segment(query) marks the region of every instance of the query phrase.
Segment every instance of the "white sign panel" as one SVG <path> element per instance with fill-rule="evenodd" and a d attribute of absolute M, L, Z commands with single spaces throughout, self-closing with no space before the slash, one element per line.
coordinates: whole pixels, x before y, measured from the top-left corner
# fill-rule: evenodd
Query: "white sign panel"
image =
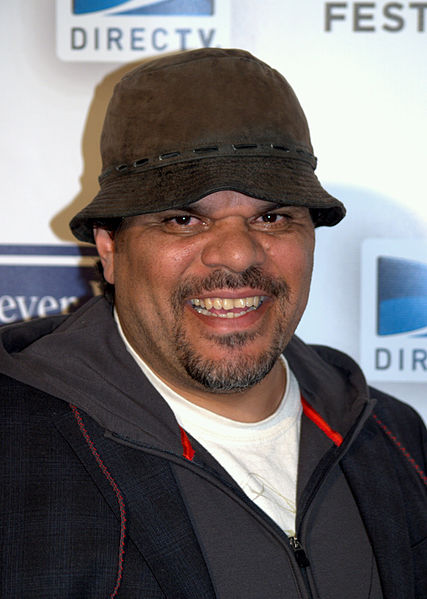
<path fill-rule="evenodd" d="M 56 0 L 56 33 L 58 58 L 67 61 L 129 62 L 152 55 L 168 52 L 203 47 L 228 47 L 230 43 L 230 14 L 229 0 Z"/>
<path fill-rule="evenodd" d="M 361 344 L 361 363 L 367 377 L 373 381 L 427 382 L 427 240 L 399 240 L 373 239 L 364 241 L 362 253 Z"/>

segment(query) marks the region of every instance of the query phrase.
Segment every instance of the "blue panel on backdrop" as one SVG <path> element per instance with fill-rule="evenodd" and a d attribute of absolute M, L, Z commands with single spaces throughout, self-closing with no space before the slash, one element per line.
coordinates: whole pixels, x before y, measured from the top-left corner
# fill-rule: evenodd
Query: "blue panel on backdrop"
<path fill-rule="evenodd" d="M 114 7 L 127 2 L 127 0 L 73 0 L 73 14 L 85 14 L 99 11 Z"/>
<path fill-rule="evenodd" d="M 427 326 L 427 264 L 408 259 L 380 256 L 378 260 L 378 335 L 386 335 L 410 332 Z"/>
<path fill-rule="evenodd" d="M 72 312 L 98 292 L 97 277 L 94 264 L 95 264 L 96 248 L 73 246 L 0 246 L 0 325 L 61 313 Z"/>
<path fill-rule="evenodd" d="M 129 8 L 113 12 L 106 13 L 112 15 L 131 16 L 129 15 L 157 15 L 168 16 L 213 15 L 214 8 L 214 4 L 213 0 L 153 0 L 150 2 L 141 2 L 139 6 L 134 6 L 135 2 L 119 0 L 74 0 L 73 5 L 73 14 L 87 14 L 93 12 L 104 11 L 122 5 L 128 4 Z"/>

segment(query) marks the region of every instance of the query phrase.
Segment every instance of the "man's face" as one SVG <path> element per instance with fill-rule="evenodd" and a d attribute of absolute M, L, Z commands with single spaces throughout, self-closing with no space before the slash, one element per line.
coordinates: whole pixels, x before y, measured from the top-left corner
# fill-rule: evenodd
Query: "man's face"
<path fill-rule="evenodd" d="M 115 303 L 125 335 L 136 351 L 164 380 L 181 388 L 205 390 L 217 393 L 231 393 L 250 388 L 266 376 L 289 341 L 304 311 L 308 297 L 313 260 L 314 230 L 308 209 L 303 207 L 280 207 L 273 203 L 255 199 L 233 191 L 222 191 L 210 195 L 182 210 L 170 210 L 127 218 L 113 240 L 104 229 L 96 231 L 96 239 L 106 279 L 115 285 Z"/>

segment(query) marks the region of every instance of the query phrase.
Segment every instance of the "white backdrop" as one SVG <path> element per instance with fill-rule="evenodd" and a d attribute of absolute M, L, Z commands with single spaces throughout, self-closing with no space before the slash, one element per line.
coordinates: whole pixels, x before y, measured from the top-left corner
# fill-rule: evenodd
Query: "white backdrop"
<path fill-rule="evenodd" d="M 229 28 L 222 33 L 229 46 L 247 49 L 282 72 L 296 91 L 308 118 L 315 152 L 319 160 L 317 173 L 324 186 L 347 205 L 349 215 L 337 228 L 318 230 L 315 274 L 310 303 L 298 331 L 305 341 L 332 345 L 361 360 L 360 334 L 364 324 L 361 318 L 360 282 L 362 274 L 361 248 L 364 239 L 395 239 L 397 255 L 404 239 L 427 241 L 427 200 L 425 191 L 427 78 L 426 68 L 427 4 L 375 2 L 371 3 L 329 3 L 318 0 L 234 0 L 216 1 L 215 10 L 229 12 Z M 99 168 L 98 138 L 105 106 L 118 68 L 124 66 L 116 57 L 109 62 L 88 60 L 66 61 L 57 58 L 55 7 L 54 0 L 18 0 L 0 3 L 1 86 L 1 139 L 2 225 L 0 244 L 68 244 L 74 242 L 67 225 L 70 217 L 96 194 Z M 427 420 L 427 372 L 420 362 L 416 384 L 402 373 L 399 381 L 371 380 L 373 384 L 413 404 Z M 148 51 L 134 51 L 133 60 L 146 57 Z M 427 349 L 427 337 L 418 336 L 419 347 Z M 159 28 L 165 22 L 158 16 Z M 69 8 L 72 2 L 61 0 Z"/>

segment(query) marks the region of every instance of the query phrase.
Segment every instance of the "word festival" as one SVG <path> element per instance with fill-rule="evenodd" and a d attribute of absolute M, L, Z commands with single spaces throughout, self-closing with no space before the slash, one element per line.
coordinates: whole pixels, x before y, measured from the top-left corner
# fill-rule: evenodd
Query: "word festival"
<path fill-rule="evenodd" d="M 353 32 L 370 32 L 383 31 L 391 33 L 396 33 L 407 29 L 418 32 L 426 32 L 427 8 L 427 2 L 419 2 L 402 3 L 394 2 L 384 3 L 366 2 L 326 2 L 324 16 L 324 32 L 336 32 L 344 28 L 349 29 Z"/>

